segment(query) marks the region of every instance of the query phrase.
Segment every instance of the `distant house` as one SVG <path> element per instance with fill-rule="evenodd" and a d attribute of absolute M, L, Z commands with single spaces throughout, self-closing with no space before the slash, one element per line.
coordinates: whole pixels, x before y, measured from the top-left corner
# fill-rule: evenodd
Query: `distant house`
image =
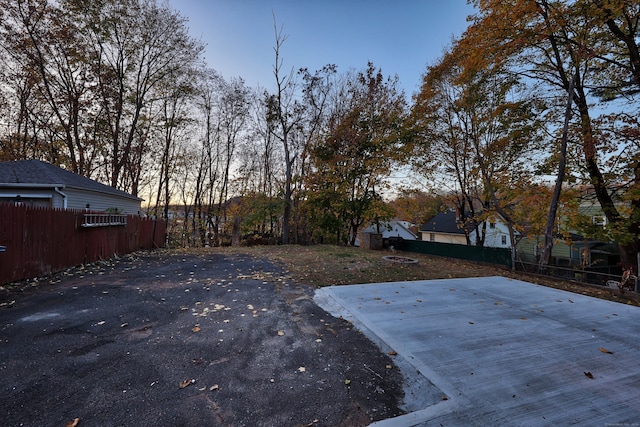
<path fill-rule="evenodd" d="M 362 230 L 361 234 L 369 233 L 380 234 L 383 241 L 383 246 L 393 245 L 393 240 L 417 240 L 418 238 L 416 234 L 412 231 L 413 226 L 407 221 L 394 220 L 392 221 L 384 221 L 377 224 L 373 224 Z M 360 239 L 356 238 L 355 246 L 360 246 Z"/>
<path fill-rule="evenodd" d="M 603 232 L 610 226 L 598 202 L 591 197 L 586 197 L 580 202 L 571 222 L 561 213 L 553 245 L 550 262 L 551 265 L 597 269 L 601 269 L 605 272 L 616 274 L 621 274 L 617 265 L 620 261 L 620 255 L 616 242 L 586 237 L 582 234 L 590 236 L 603 236 Z M 545 239 L 544 235 L 527 235 L 518 242 L 517 248 L 518 258 L 525 263 L 538 263 L 541 254 Z M 625 206 L 620 202 L 615 203 L 620 207 Z"/>
<path fill-rule="evenodd" d="M 427 241 L 439 243 L 457 244 L 466 245 L 467 241 L 465 236 L 465 232 L 458 218 L 456 211 L 447 210 L 439 213 L 425 224 L 421 227 L 420 231 L 423 241 Z"/>
<path fill-rule="evenodd" d="M 454 210 L 447 210 L 438 214 L 421 227 L 420 232 L 423 241 L 466 245 L 467 241 L 463 224 L 460 219 L 458 213 Z M 494 221 L 486 220 L 484 247 L 505 248 L 510 248 L 509 230 L 505 222 L 498 216 Z M 470 228 L 469 232 L 470 240 L 472 244 L 476 242 L 476 231 Z M 480 229 L 484 226 L 481 222 Z"/>
<path fill-rule="evenodd" d="M 106 211 L 124 214 L 139 214 L 141 210 L 141 203 L 143 199 L 85 177 L 60 168 L 48 163 L 37 160 L 23 160 L 19 161 L 0 162 L 0 202 L 17 202 L 37 206 L 65 209 L 88 209 L 92 211 Z"/>
<path fill-rule="evenodd" d="M 405 240 L 416 240 L 417 236 L 410 230 L 412 226 L 409 222 L 396 220 L 383 222 L 378 225 L 375 224 L 370 226 L 363 230 L 364 233 L 381 233 L 383 239 L 396 238 L 401 238 Z"/>
<path fill-rule="evenodd" d="M 566 238 L 558 236 L 554 240 L 551 256 L 550 265 L 562 266 L 603 267 L 614 266 L 619 262 L 620 258 L 615 244 L 610 242 L 609 243 L 587 238 L 571 232 Z M 528 236 L 519 240 L 517 247 L 518 258 L 524 262 L 533 264 L 538 263 L 544 243 L 544 236 Z"/>

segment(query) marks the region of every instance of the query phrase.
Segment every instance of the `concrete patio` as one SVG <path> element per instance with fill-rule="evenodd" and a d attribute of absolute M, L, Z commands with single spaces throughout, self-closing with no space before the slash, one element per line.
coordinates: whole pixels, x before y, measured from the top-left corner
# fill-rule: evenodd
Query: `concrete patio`
<path fill-rule="evenodd" d="M 349 320 L 385 351 L 392 354 L 405 376 L 405 404 L 408 414 L 374 423 L 375 427 L 398 426 L 484 426 L 591 425 L 595 426 L 640 425 L 640 308 L 607 301 L 502 277 L 386 283 L 327 287 L 316 291 L 315 302 L 332 314 Z"/>

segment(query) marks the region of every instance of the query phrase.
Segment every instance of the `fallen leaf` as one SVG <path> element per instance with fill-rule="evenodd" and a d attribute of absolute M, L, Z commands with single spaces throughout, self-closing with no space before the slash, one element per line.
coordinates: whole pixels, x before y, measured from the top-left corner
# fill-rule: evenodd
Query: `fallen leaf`
<path fill-rule="evenodd" d="M 195 382 L 195 380 L 191 379 L 186 379 L 179 384 L 179 388 L 181 389 L 185 388 Z"/>
<path fill-rule="evenodd" d="M 392 365 L 388 364 L 384 367 L 386 367 L 386 369 L 392 369 Z"/>
<path fill-rule="evenodd" d="M 448 398 L 446 395 L 443 395 L 441 398 L 441 400 L 445 401 L 449 399 Z"/>
<path fill-rule="evenodd" d="M 284 336 L 285 334 L 285 332 L 281 330 L 280 329 L 277 333 L 278 336 Z"/>
<path fill-rule="evenodd" d="M 219 390 L 219 385 L 217 384 L 212 385 L 209 389 L 210 391 L 214 391 Z"/>
<path fill-rule="evenodd" d="M 78 426 L 79 422 L 80 422 L 80 418 L 74 418 L 73 420 L 66 423 L 66 427 L 74 427 Z"/>
<path fill-rule="evenodd" d="M 351 381 L 352 380 L 346 379 L 344 381 L 345 385 L 350 385 Z"/>
<path fill-rule="evenodd" d="M 306 368 L 301 366 L 301 367 L 298 368 L 298 371 L 301 372 L 305 372 L 306 370 Z"/>
<path fill-rule="evenodd" d="M 614 352 L 613 352 L 601 347 L 600 349 L 599 347 L 599 351 L 601 351 L 603 353 L 610 354 L 614 354 Z"/>
<path fill-rule="evenodd" d="M 571 303 L 575 303 L 570 299 L 567 300 Z"/>
<path fill-rule="evenodd" d="M 391 350 L 393 351 L 389 351 L 388 354 L 389 355 L 394 356 L 398 354 L 395 350 Z"/>
<path fill-rule="evenodd" d="M 584 374 L 587 378 L 594 379 L 594 377 L 591 372 L 584 372 Z"/>
<path fill-rule="evenodd" d="M 201 328 L 198 326 L 194 326 L 196 327 L 192 328 L 192 332 L 196 333 L 197 332 L 201 331 Z"/>

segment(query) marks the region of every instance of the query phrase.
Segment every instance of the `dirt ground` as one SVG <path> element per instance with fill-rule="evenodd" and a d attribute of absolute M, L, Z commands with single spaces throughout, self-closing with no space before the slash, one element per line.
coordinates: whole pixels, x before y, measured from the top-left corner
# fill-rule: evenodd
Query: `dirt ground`
<path fill-rule="evenodd" d="M 262 258 L 230 253 L 172 253 L 166 251 L 126 256 L 117 261 L 73 269 L 56 276 L 0 289 L 0 409 L 3 426 L 241 426 L 360 426 L 401 414 L 402 376 L 389 354 L 385 354 L 344 320 L 334 318 L 312 303 L 313 288 L 291 280 L 284 268 Z"/>

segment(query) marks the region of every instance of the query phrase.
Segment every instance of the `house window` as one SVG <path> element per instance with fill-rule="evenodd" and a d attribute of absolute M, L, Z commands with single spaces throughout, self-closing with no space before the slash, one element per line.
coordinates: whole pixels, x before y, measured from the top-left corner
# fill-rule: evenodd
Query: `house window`
<path fill-rule="evenodd" d="M 435 240 L 435 233 L 430 233 L 429 237 L 431 238 L 429 240 L 432 242 L 436 241 Z"/>
<path fill-rule="evenodd" d="M 501 238 L 502 245 L 506 245 L 507 243 L 507 237 L 506 235 L 502 235 Z"/>
<path fill-rule="evenodd" d="M 491 229 L 495 229 L 496 227 L 496 223 L 494 222 L 490 222 L 489 224 L 489 228 Z"/>

